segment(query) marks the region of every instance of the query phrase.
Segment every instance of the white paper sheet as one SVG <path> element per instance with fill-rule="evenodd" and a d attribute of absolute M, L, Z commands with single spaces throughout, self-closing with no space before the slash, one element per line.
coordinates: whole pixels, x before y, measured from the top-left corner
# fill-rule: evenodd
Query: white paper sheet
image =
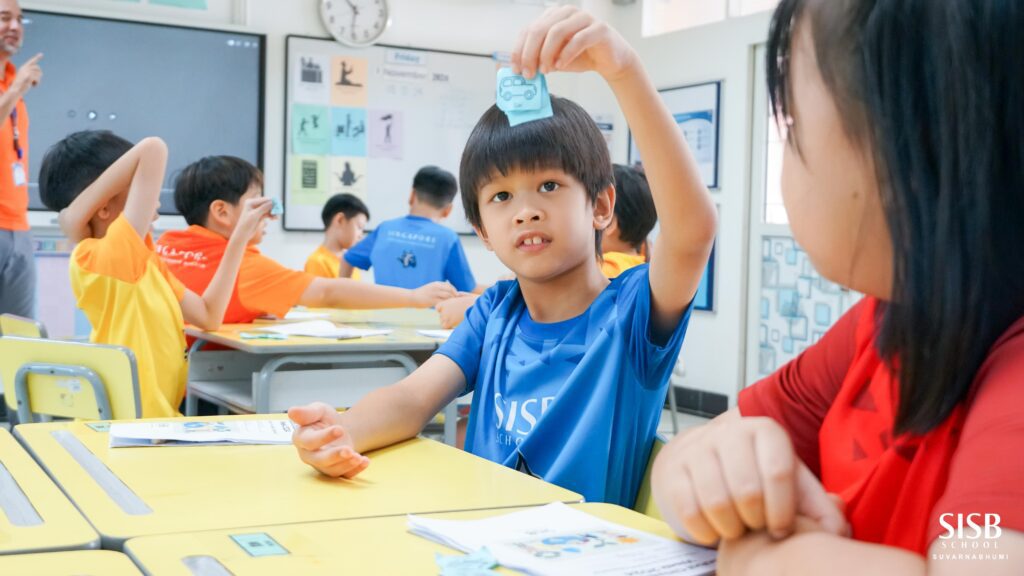
<path fill-rule="evenodd" d="M 417 330 L 417 333 L 424 336 L 437 339 L 446 340 L 450 337 L 454 330 L 428 329 Z"/>
<path fill-rule="evenodd" d="M 358 338 L 391 334 L 391 330 L 358 329 L 345 326 L 340 326 L 326 320 L 312 320 L 310 321 L 262 326 L 253 330 L 284 334 L 290 336 L 301 336 L 338 339 Z"/>
<path fill-rule="evenodd" d="M 556 503 L 523 511 L 474 521 L 440 520 L 408 515 L 409 532 L 468 553 L 486 547 L 502 566 L 542 576 L 589 574 L 604 576 L 630 575 L 657 576 L 701 576 L 715 573 L 716 552 L 636 530 L 600 519 L 561 503 Z"/>
<path fill-rule="evenodd" d="M 175 446 L 205 444 L 290 444 L 293 431 L 297 428 L 289 419 L 274 420 L 198 421 L 157 422 L 133 423 L 111 423 L 109 431 L 110 447 L 155 446 Z"/>

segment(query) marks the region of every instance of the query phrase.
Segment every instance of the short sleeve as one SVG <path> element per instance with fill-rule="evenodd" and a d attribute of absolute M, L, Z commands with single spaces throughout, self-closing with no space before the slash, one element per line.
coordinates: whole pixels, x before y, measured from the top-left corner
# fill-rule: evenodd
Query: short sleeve
<path fill-rule="evenodd" d="M 624 324 L 623 328 L 628 356 L 635 368 L 637 377 L 646 388 L 653 388 L 662 384 L 660 376 L 668 373 L 677 361 L 680 348 L 684 339 L 692 309 L 692 302 L 683 312 L 674 330 L 664 342 L 655 341 L 651 332 L 651 317 L 652 309 L 649 266 L 645 265 L 627 270 L 612 281 L 620 283 L 616 304 L 619 316 Z"/>
<path fill-rule="evenodd" d="M 937 503 L 930 519 L 928 538 L 929 543 L 945 531 L 938 522 L 941 514 L 976 513 L 999 515 L 1001 529 L 1024 532 L 1024 460 L 1020 456 L 1024 451 L 1024 389 L 1024 337 L 1018 336 L 995 350 L 978 375 L 976 396 L 971 400 L 958 445 L 951 462 L 945 491 Z"/>
<path fill-rule="evenodd" d="M 800 458 L 816 475 L 820 475 L 820 457 L 818 435 L 822 423 L 841 387 L 856 353 L 856 330 L 862 314 L 869 302 L 865 298 L 852 308 L 816 343 L 768 377 L 741 391 L 738 400 L 738 406 L 743 417 L 764 416 L 776 420 L 788 433 Z"/>
<path fill-rule="evenodd" d="M 380 228 L 378 227 L 371 232 L 367 237 L 347 250 L 343 257 L 351 266 L 364 270 L 371 269 L 371 261 L 370 257 Z"/>
<path fill-rule="evenodd" d="M 456 235 L 445 266 L 445 279 L 451 283 L 458 290 L 464 292 L 472 292 L 476 286 L 476 282 L 472 273 L 461 243 Z"/>
<path fill-rule="evenodd" d="M 169 269 L 164 261 L 157 255 L 154 252 L 151 259 L 161 275 L 165 278 L 172 290 L 176 299 L 179 303 L 183 301 L 187 289 L 184 285 Z"/>
<path fill-rule="evenodd" d="M 247 309 L 282 317 L 293 307 L 298 304 L 302 295 L 314 279 L 312 275 L 285 267 L 275 261 L 260 254 L 247 252 L 243 259 L 237 282 L 239 300 Z"/>
<path fill-rule="evenodd" d="M 441 345 L 436 353 L 447 356 L 457 364 L 463 372 L 466 380 L 466 387 L 463 394 L 474 391 L 480 363 L 487 324 L 498 295 L 499 285 L 495 285 L 486 291 L 467 312 L 465 320 L 458 325 L 446 342 Z"/>
<path fill-rule="evenodd" d="M 131 225 L 123 213 L 112 222 L 103 238 L 92 238 L 83 240 L 75 251 L 74 256 L 79 266 L 86 271 L 131 283 L 135 283 L 144 275 L 151 260 L 157 261 L 151 240 L 142 238 Z"/>

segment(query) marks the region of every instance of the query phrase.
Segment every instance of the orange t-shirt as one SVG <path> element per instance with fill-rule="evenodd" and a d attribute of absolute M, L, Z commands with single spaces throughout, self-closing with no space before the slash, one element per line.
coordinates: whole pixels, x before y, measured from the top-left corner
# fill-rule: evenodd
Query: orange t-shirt
<path fill-rule="evenodd" d="M 247 246 L 224 318 L 224 323 L 250 323 L 257 317 L 268 314 L 283 317 L 298 301 L 314 279 L 312 275 L 287 268 L 265 256 L 255 246 Z M 192 291 L 202 295 L 210 283 L 222 259 L 228 243 L 227 239 L 203 227 L 194 225 L 185 230 L 165 232 L 158 240 L 157 251 L 170 270 Z"/>
<path fill-rule="evenodd" d="M 23 100 L 19 99 L 15 108 L 19 136 L 18 145 L 21 150 L 20 159 L 15 144 L 11 115 L 0 120 L 0 229 L 21 231 L 30 229 L 27 218 L 28 198 L 28 164 L 29 150 L 28 146 L 29 124 L 29 117 Z M 0 81 L 0 92 L 7 92 L 18 70 L 11 62 L 6 62 L 3 77 Z M 20 186 L 15 183 L 15 164 L 20 164 L 23 177 Z"/>
<path fill-rule="evenodd" d="M 180 304 L 186 289 L 167 269 L 163 262 L 155 254 L 150 236 L 142 238 L 122 214 L 113 222 L 102 239 L 90 238 L 79 243 L 72 254 L 69 270 L 71 284 L 77 303 L 92 325 L 91 342 L 124 346 L 135 354 L 141 401 L 142 417 L 174 417 L 185 393 L 187 373 L 183 332 L 184 323 Z"/>

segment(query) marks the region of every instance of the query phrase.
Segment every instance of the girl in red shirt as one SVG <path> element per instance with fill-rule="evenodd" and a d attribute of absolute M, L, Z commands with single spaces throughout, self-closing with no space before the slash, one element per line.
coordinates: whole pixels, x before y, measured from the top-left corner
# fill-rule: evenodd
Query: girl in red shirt
<path fill-rule="evenodd" d="M 770 377 L 741 392 L 737 408 L 673 440 L 656 461 L 652 486 L 660 509 L 679 535 L 703 544 L 719 544 L 719 574 L 1024 574 L 1024 148 L 1024 77 L 1018 65 L 1024 58 L 1024 4 L 999 0 L 781 0 L 771 26 L 767 58 L 769 90 L 780 126 L 788 132 L 781 184 L 794 235 L 824 277 L 867 295 L 821 341 Z"/>

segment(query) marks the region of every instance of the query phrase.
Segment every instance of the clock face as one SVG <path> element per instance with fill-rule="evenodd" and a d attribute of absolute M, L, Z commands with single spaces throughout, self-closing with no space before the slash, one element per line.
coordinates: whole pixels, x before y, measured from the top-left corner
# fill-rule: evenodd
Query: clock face
<path fill-rule="evenodd" d="M 341 43 L 351 46 L 367 46 L 375 42 L 390 24 L 390 16 L 386 0 L 321 0 L 321 17 L 324 25 L 334 38 Z"/>

